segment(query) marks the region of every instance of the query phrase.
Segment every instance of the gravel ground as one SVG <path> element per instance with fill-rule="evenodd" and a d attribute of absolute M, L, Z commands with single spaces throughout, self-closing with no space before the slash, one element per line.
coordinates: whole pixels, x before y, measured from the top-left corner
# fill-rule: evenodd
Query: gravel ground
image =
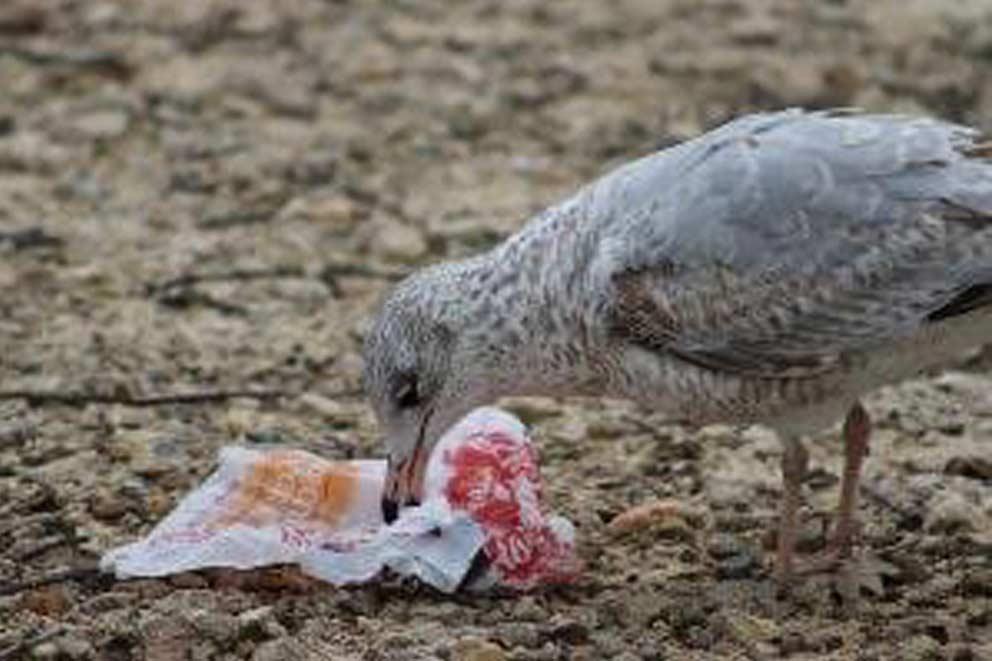
<path fill-rule="evenodd" d="M 444 596 L 397 580 L 350 590 L 316 584 L 289 570 L 194 573 L 163 580 L 115 582 L 86 571 L 103 550 L 143 535 L 210 471 L 217 448 L 234 441 L 301 445 L 340 458 L 380 454 L 373 420 L 358 394 L 359 341 L 370 307 L 390 280 L 413 266 L 482 249 L 503 237 L 533 213 L 618 163 L 688 137 L 744 111 L 795 105 L 929 113 L 992 130 L 992 4 L 967 1 L 521 0 L 189 0 L 5 0 L 0 6 L 0 586 L 0 659 L 445 659 L 470 661 L 582 659 L 992 659 L 992 356 L 975 352 L 949 373 L 880 392 L 866 403 L 878 424 L 861 506 L 864 545 L 887 563 L 883 581 L 854 604 L 823 580 L 809 580 L 787 601 L 776 600 L 765 556 L 780 489 L 777 441 L 765 430 L 713 426 L 692 434 L 623 402 L 523 400 L 508 403 L 536 430 L 551 504 L 577 522 L 586 572 L 576 586 L 521 596 Z M 803 549 L 816 549 L 836 494 L 840 459 L 835 429 L 814 444 Z M 605 524 L 628 507 L 657 499 L 673 501 L 632 531 L 612 534 Z M 169 403 L 148 398 L 189 391 L 221 393 L 217 401 Z M 227 397 L 245 389 L 276 395 Z"/>

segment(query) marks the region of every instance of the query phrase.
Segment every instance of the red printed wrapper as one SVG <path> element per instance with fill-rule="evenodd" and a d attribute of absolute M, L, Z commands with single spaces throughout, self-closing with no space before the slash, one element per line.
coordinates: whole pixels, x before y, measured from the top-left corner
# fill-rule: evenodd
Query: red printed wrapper
<path fill-rule="evenodd" d="M 537 455 L 521 422 L 498 409 L 480 408 L 469 415 L 443 437 L 429 460 L 423 505 L 404 509 L 396 523 L 386 526 L 381 518 L 380 501 L 386 464 L 379 460 L 331 462 L 301 450 L 261 450 L 232 446 L 222 449 L 217 470 L 144 539 L 106 553 L 100 565 L 120 577 L 158 576 L 207 567 L 252 568 L 275 564 L 298 563 L 305 572 L 336 584 L 359 583 L 373 579 L 386 567 L 400 574 L 414 576 L 448 593 L 464 585 L 478 554 L 483 553 L 487 569 L 466 587 L 483 588 L 494 585 L 522 589 L 572 580 L 580 570 L 574 547 L 574 531 L 568 520 L 542 513 Z"/>
<path fill-rule="evenodd" d="M 516 418 L 496 409 L 481 409 L 458 424 L 436 447 L 426 478 L 430 485 L 442 485 L 440 496 L 455 510 L 465 512 L 483 529 L 485 536 L 484 551 L 499 584 L 527 590 L 539 584 L 568 582 L 576 576 L 580 568 L 574 546 L 574 529 L 571 523 L 562 517 L 544 515 L 541 505 L 541 483 L 537 454 L 524 427 Z"/>

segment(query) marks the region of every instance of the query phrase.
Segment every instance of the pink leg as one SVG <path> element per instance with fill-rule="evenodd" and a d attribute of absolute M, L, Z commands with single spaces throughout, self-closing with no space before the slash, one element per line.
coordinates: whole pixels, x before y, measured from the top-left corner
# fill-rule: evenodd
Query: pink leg
<path fill-rule="evenodd" d="M 857 401 L 848 412 L 843 429 L 843 435 L 845 447 L 845 462 L 841 481 L 840 494 L 835 523 L 827 543 L 825 551 L 819 558 L 801 569 L 799 573 L 809 574 L 836 570 L 843 561 L 851 557 L 852 546 L 857 525 L 854 516 L 857 504 L 861 468 L 868 453 L 868 446 L 871 429 L 871 420 L 861 404 Z"/>
<path fill-rule="evenodd" d="M 794 548 L 795 544 L 798 512 L 801 502 L 801 488 L 808 461 L 808 453 L 798 438 L 786 439 L 781 463 L 783 478 L 783 493 L 777 542 L 776 577 L 780 583 L 785 584 L 791 580 L 794 569 Z"/>
<path fill-rule="evenodd" d="M 848 412 L 843 431 L 845 446 L 845 459 L 836 521 L 827 548 L 828 554 L 836 554 L 837 560 L 849 557 L 856 527 L 854 515 L 857 504 L 860 475 L 864 459 L 868 454 L 871 429 L 871 419 L 860 402 L 856 402 Z"/>

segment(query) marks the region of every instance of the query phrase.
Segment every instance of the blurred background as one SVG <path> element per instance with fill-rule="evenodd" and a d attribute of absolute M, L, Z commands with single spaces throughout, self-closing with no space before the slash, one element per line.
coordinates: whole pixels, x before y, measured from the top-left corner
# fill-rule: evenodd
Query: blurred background
<path fill-rule="evenodd" d="M 742 113 L 787 107 L 857 106 L 872 111 L 929 114 L 992 131 L 992 4 L 987 0 L 378 0 L 2 0 L 0 21 L 0 658 L 346 658 L 377 659 L 758 658 L 799 651 L 813 656 L 872 649 L 872 658 L 990 658 L 992 572 L 976 583 L 966 570 L 925 595 L 971 594 L 987 605 L 971 617 L 948 606 L 941 616 L 987 632 L 983 638 L 912 624 L 921 612 L 896 609 L 878 632 L 836 622 L 828 600 L 787 627 L 773 622 L 759 597 L 729 598 L 691 539 L 720 509 L 756 520 L 740 529 L 753 538 L 774 513 L 777 446 L 760 433 L 744 438 L 761 451 L 743 463 L 751 473 L 706 482 L 743 444 L 728 430 L 711 431 L 710 444 L 731 454 L 708 455 L 676 428 L 652 433 L 643 413 L 629 407 L 580 409 L 558 401 L 530 400 L 514 406 L 542 434 L 550 497 L 579 521 L 591 564 L 585 592 L 510 601 L 441 602 L 406 588 L 287 594 L 284 579 L 268 577 L 276 592 L 240 584 L 224 594 L 202 576 L 118 586 L 68 581 L 22 590 L 17 585 L 81 563 L 146 530 L 209 471 L 217 447 L 231 441 L 302 444 L 335 457 L 379 455 L 375 426 L 359 395 L 360 336 L 383 288 L 415 266 L 480 251 L 500 241 L 533 214 L 618 164 L 690 137 Z M 938 432 L 959 437 L 981 427 L 988 381 L 982 376 L 889 394 L 875 409 L 914 412 L 892 424 L 892 444 Z M 625 507 L 653 497 L 691 496 L 715 509 L 659 536 L 623 544 L 601 539 L 602 522 Z M 992 515 L 968 486 L 992 481 L 992 467 L 971 462 L 956 513 L 981 533 Z M 884 519 L 893 531 L 929 520 L 933 493 L 912 501 L 925 509 Z M 942 453 L 921 459 L 908 448 L 892 462 L 940 474 L 949 460 Z M 727 555 L 760 584 L 759 553 L 739 549 Z M 705 589 L 668 582 L 681 571 L 710 577 Z M 193 404 L 155 402 L 156 397 L 192 392 L 211 395 Z M 949 392 L 965 392 L 984 403 L 971 409 Z M 823 487 L 833 487 L 838 468 L 831 462 Z"/>

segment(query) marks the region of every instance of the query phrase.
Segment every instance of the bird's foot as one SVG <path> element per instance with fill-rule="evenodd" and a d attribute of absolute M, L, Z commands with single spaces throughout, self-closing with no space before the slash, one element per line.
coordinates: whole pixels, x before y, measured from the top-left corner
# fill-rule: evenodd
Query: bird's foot
<path fill-rule="evenodd" d="M 851 606 L 857 605 L 862 591 L 877 597 L 884 593 L 883 578 L 898 576 L 900 569 L 867 549 L 853 553 L 848 549 L 829 548 L 821 554 L 807 561 L 795 569 L 794 576 L 798 576 L 814 578 L 821 577 L 825 578 L 844 604 Z"/>
<path fill-rule="evenodd" d="M 847 590 L 839 589 L 842 595 L 849 594 L 857 595 L 861 589 L 879 597 L 884 593 L 883 578 L 896 576 L 901 572 L 898 567 L 869 551 L 863 551 L 856 555 L 846 558 L 840 559 L 834 574 L 840 581 L 839 588 L 847 583 Z"/>
<path fill-rule="evenodd" d="M 899 568 L 881 558 L 866 548 L 855 543 L 860 536 L 860 527 L 853 518 L 841 521 L 833 531 L 822 550 L 800 559 L 789 553 L 786 557 L 787 562 L 783 564 L 781 555 L 777 560 L 774 575 L 779 587 L 780 595 L 784 596 L 793 591 L 799 581 L 805 581 L 829 585 L 845 604 L 855 604 L 862 591 L 879 597 L 884 591 L 883 578 L 900 574 Z M 809 546 L 817 546 L 814 534 L 807 541 Z"/>

